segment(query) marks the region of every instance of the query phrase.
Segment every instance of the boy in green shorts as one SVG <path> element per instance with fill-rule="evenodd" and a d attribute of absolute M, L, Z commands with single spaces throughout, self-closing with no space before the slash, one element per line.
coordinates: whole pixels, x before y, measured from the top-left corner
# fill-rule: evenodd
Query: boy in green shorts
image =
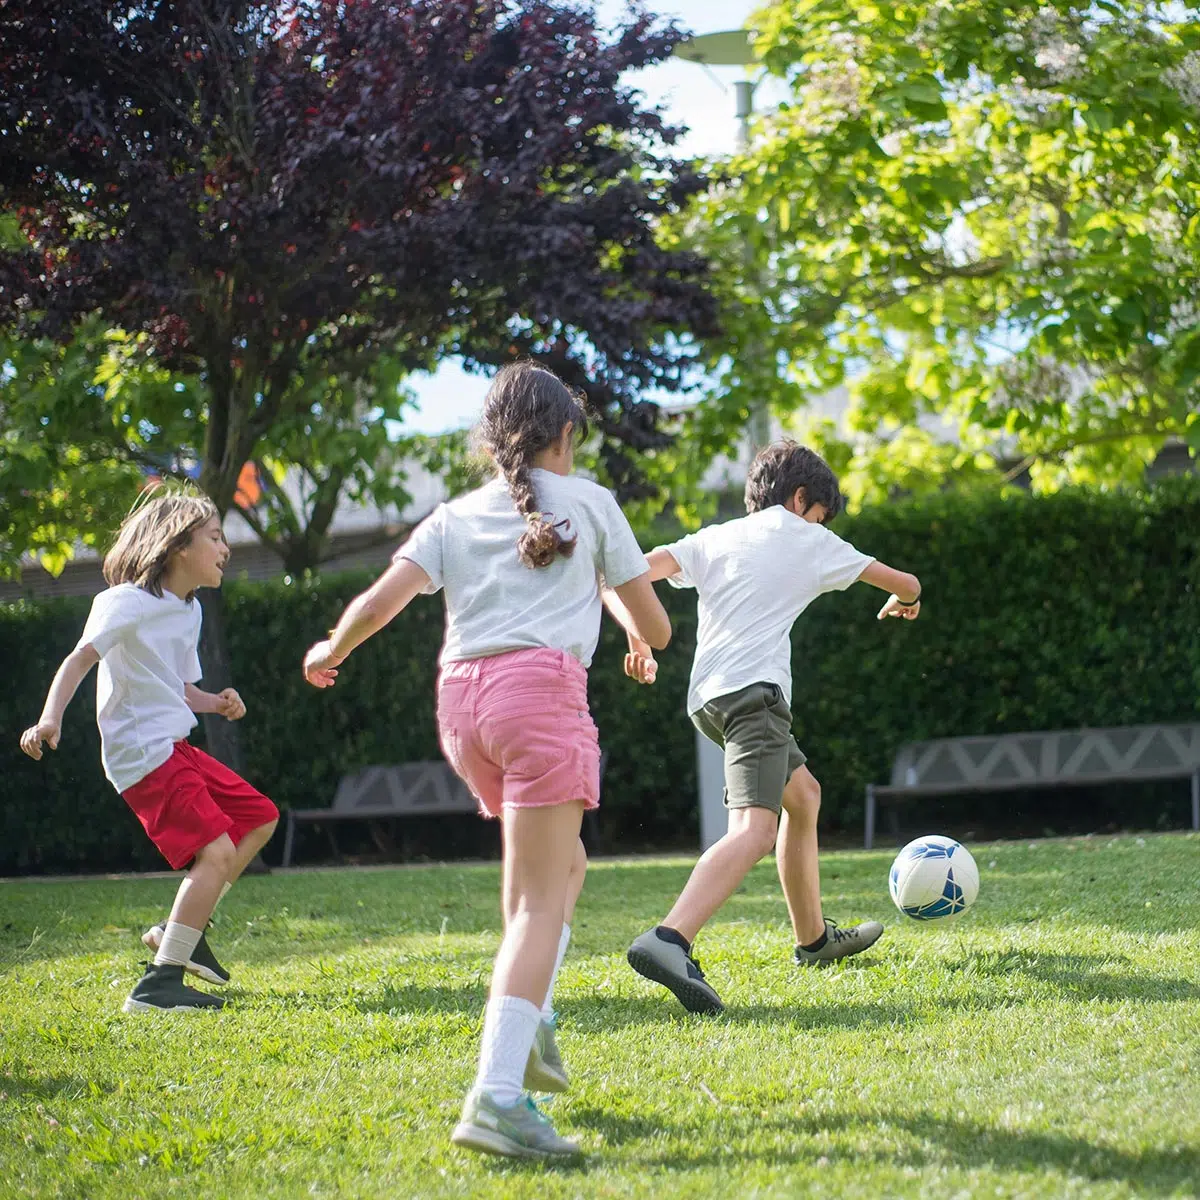
<path fill-rule="evenodd" d="M 775 848 L 779 876 L 795 935 L 794 961 L 800 965 L 818 965 L 867 950 L 884 931 L 874 921 L 843 929 L 822 916 L 816 831 L 821 790 L 792 734 L 791 626 L 815 597 L 861 580 L 891 593 L 878 615 L 915 619 L 920 609 L 920 581 L 859 552 L 824 526 L 843 506 L 833 471 L 816 453 L 788 439 L 762 450 L 751 466 L 744 494 L 748 516 L 708 527 L 648 554 L 652 579 L 698 590 L 699 625 L 688 699 L 688 714 L 701 733 L 724 748 L 728 832 L 699 859 L 682 893 L 661 924 L 636 938 L 626 956 L 636 972 L 667 987 L 690 1012 L 716 1012 L 723 1005 L 690 951 L 695 938 L 759 859 Z M 652 683 L 657 669 L 649 647 L 631 639 L 625 672 L 641 683 Z"/>

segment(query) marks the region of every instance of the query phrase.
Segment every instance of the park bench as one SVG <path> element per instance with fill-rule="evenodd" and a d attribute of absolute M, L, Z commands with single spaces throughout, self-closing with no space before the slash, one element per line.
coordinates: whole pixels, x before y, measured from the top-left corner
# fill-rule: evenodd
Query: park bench
<path fill-rule="evenodd" d="M 866 785 L 865 848 L 873 846 L 879 805 L 887 806 L 891 834 L 899 841 L 898 804 L 920 797 L 1191 777 L 1192 828 L 1200 831 L 1200 724 L 1172 724 L 945 738 L 903 745 L 895 756 L 889 785 Z"/>
<path fill-rule="evenodd" d="M 320 824 L 327 830 L 335 857 L 339 853 L 332 825 L 346 820 L 366 820 L 371 822 L 372 836 L 380 850 L 390 849 L 380 826 L 381 821 L 414 816 L 473 813 L 478 811 L 478 803 L 464 784 L 444 760 L 435 760 L 396 765 L 369 766 L 350 773 L 340 779 L 331 808 L 289 809 L 286 814 L 285 837 L 281 866 L 288 867 L 292 863 L 296 826 L 302 823 Z M 592 849 L 600 840 L 596 812 L 585 813 L 585 831 Z M 607 752 L 602 752 L 600 762 L 601 780 L 607 763 Z"/>

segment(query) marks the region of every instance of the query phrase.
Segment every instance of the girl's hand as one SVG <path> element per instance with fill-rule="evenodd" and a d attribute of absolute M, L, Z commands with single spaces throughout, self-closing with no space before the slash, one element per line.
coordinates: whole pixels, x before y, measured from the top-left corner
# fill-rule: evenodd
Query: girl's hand
<path fill-rule="evenodd" d="M 877 615 L 877 619 L 882 620 L 887 617 L 897 617 L 907 620 L 915 620 L 919 614 L 920 608 L 919 598 L 916 604 L 909 606 L 904 606 L 896 594 L 892 594 Z"/>
<path fill-rule="evenodd" d="M 42 742 L 46 742 L 50 749 L 56 749 L 61 735 L 61 727 L 59 722 L 42 719 L 35 725 L 26 729 L 22 734 L 20 740 L 20 745 L 23 752 L 35 760 L 41 760 L 43 755 Z"/>
<path fill-rule="evenodd" d="M 217 694 L 217 705 L 214 712 L 231 721 L 238 720 L 246 715 L 246 706 L 235 689 L 227 688 Z"/>
<path fill-rule="evenodd" d="M 645 642 L 635 637 L 631 633 L 628 637 L 629 651 L 624 660 L 624 669 L 627 676 L 642 684 L 653 684 L 656 678 L 657 664 L 653 656 L 652 648 Z"/>
<path fill-rule="evenodd" d="M 327 639 L 313 645 L 306 654 L 303 665 L 304 676 L 309 683 L 318 688 L 326 688 L 334 685 L 338 672 L 337 668 L 344 660 L 333 654 Z"/>

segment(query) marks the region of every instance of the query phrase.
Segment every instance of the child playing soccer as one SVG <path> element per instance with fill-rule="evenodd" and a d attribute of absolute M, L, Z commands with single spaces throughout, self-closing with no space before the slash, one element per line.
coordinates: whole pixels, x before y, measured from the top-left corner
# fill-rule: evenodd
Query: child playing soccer
<path fill-rule="evenodd" d="M 553 983 L 570 935 L 569 922 L 586 864 L 579 836 L 583 811 L 598 806 L 600 745 L 587 703 L 587 669 L 597 644 L 602 601 L 600 575 L 618 598 L 609 603 L 630 634 L 655 647 L 667 645 L 670 621 L 653 590 L 645 557 L 613 496 L 597 484 L 572 475 L 574 439 L 587 430 L 582 406 L 555 374 L 525 361 L 500 369 L 486 397 L 480 432 L 499 473 L 493 481 L 436 509 L 397 552 L 387 573 L 349 605 L 328 639 L 311 647 L 304 664 L 305 677 L 318 688 L 330 686 L 350 651 L 393 619 L 419 593 L 445 593 L 446 625 L 437 692 L 438 734 L 446 759 L 478 798 L 483 814 L 501 819 L 504 934 L 494 965 L 477 1077 L 451 1141 L 484 1152 L 527 1158 L 562 1158 L 580 1153 L 577 1144 L 559 1136 L 523 1089 L 562 1090 L 567 1085 L 550 1022 Z"/>
<path fill-rule="evenodd" d="M 233 772 L 186 741 L 199 713 L 213 712 L 235 721 L 245 715 L 245 705 L 232 687 L 214 695 L 195 686 L 201 677 L 198 646 L 202 617 L 196 589 L 220 586 L 229 552 L 216 508 L 206 495 L 160 486 L 129 514 L 102 566 L 109 588 L 95 596 L 80 642 L 55 673 L 39 722 L 22 733 L 21 750 L 36 760 L 59 743 L 63 713 L 87 672 L 98 663 L 97 715 L 105 774 L 139 819 L 153 842 L 174 869 L 188 867 L 166 924 L 152 929 L 144 939 L 157 952 L 123 1006 L 126 1013 L 221 1008 L 226 1001 L 183 984 L 185 970 L 217 983 L 230 979 L 208 946 L 204 931 L 217 903 L 273 833 L 279 814 L 274 804 Z"/>
<path fill-rule="evenodd" d="M 823 526 L 840 511 L 842 500 L 834 474 L 816 453 L 789 440 L 763 449 L 751 466 L 744 495 L 748 516 L 704 529 L 648 554 L 652 579 L 698 589 L 699 624 L 687 709 L 698 730 L 725 750 L 725 803 L 729 810 L 728 832 L 699 859 L 682 893 L 661 924 L 636 938 L 626 956 L 636 972 L 667 987 L 691 1012 L 718 1012 L 723 1005 L 691 952 L 699 931 L 740 884 L 753 865 L 773 848 L 795 939 L 794 962 L 815 966 L 866 950 L 884 929 L 877 921 L 843 929 L 822 916 L 818 867 L 817 820 L 821 791 L 792 735 L 791 626 L 815 597 L 861 580 L 892 593 L 878 615 L 915 619 L 921 606 L 918 579 L 862 554 Z M 656 667 L 649 648 L 631 638 L 625 672 L 642 683 L 653 683 Z"/>

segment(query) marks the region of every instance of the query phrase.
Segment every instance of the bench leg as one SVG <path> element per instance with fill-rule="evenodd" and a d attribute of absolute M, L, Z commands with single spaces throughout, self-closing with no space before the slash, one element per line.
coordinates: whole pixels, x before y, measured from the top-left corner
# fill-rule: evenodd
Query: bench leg
<path fill-rule="evenodd" d="M 864 848 L 869 850 L 873 847 L 876 818 L 876 799 L 873 785 L 867 784 L 866 789 L 865 810 Z"/>
<path fill-rule="evenodd" d="M 1192 829 L 1200 832 L 1200 770 L 1198 770 L 1192 775 L 1191 786 L 1192 816 Z"/>
<path fill-rule="evenodd" d="M 284 845 L 281 864 L 283 868 L 290 867 L 294 845 L 295 820 L 293 811 L 289 810 L 287 815 Z"/>

